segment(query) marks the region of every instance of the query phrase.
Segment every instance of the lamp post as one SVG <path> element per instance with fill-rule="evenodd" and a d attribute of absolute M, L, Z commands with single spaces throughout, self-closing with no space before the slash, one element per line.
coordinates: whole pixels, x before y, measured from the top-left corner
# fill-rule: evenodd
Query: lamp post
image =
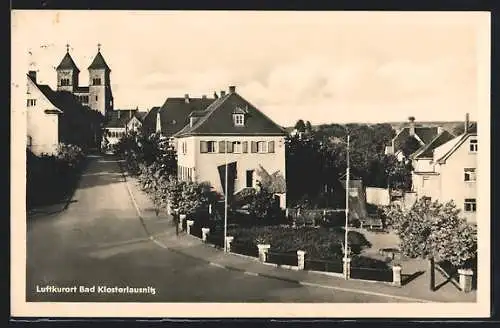
<path fill-rule="evenodd" d="M 350 172 L 350 164 L 349 155 L 350 137 L 351 136 L 347 135 L 347 159 L 346 180 L 346 199 L 345 220 L 345 229 L 344 256 L 347 261 L 348 255 L 348 226 L 349 204 L 349 194 Z"/>
<path fill-rule="evenodd" d="M 228 150 L 227 152 L 228 145 L 227 141 L 224 141 L 225 145 L 225 195 L 224 200 L 225 198 L 224 225 L 224 252 L 227 252 L 227 215 L 228 209 L 227 211 L 228 201 Z"/>

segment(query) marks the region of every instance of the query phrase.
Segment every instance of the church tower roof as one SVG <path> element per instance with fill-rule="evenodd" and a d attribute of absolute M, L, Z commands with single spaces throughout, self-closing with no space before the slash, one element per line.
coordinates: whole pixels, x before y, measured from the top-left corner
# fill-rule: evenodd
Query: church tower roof
<path fill-rule="evenodd" d="M 110 69 L 103 57 L 100 51 L 100 43 L 98 46 L 98 52 L 90 66 L 89 65 L 88 69 L 105 69 L 110 71 Z"/>
<path fill-rule="evenodd" d="M 80 72 L 77 66 L 69 53 L 69 45 L 67 45 L 67 52 L 63 58 L 60 63 L 57 67 L 56 70 L 64 70 L 69 69 L 73 70 L 77 72 Z"/>

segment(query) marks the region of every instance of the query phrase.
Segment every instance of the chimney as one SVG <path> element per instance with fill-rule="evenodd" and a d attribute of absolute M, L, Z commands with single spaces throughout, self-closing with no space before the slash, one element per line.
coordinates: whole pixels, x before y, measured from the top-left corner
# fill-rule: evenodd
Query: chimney
<path fill-rule="evenodd" d="M 443 128 L 440 126 L 438 126 L 437 129 L 437 134 L 439 135 L 443 132 Z"/>
<path fill-rule="evenodd" d="M 118 109 L 117 114 L 118 119 L 120 119 L 121 113 L 120 109 L 119 111 Z"/>
<path fill-rule="evenodd" d="M 132 117 L 132 110 L 130 110 L 129 113 L 129 119 L 133 118 Z"/>
<path fill-rule="evenodd" d="M 464 125 L 464 133 L 468 133 L 469 125 L 470 125 L 469 118 L 469 113 L 466 113 Z"/>
<path fill-rule="evenodd" d="M 220 96 L 223 97 L 227 94 L 226 93 L 225 90 L 221 90 L 220 92 Z"/>
<path fill-rule="evenodd" d="M 189 101 L 189 94 L 185 94 L 184 96 L 185 100 L 185 103 L 189 103 L 190 99 Z"/>
<path fill-rule="evenodd" d="M 236 87 L 234 86 L 229 86 L 229 92 L 230 94 L 235 93 L 236 89 Z"/>
<path fill-rule="evenodd" d="M 407 119 L 409 119 L 409 133 L 411 137 L 412 135 L 412 138 L 415 134 L 415 125 L 414 120 L 415 122 L 415 117 L 411 116 Z"/>
<path fill-rule="evenodd" d="M 37 83 L 37 75 L 36 71 L 32 70 L 31 69 L 28 73 L 29 77 L 36 83 Z"/>
<path fill-rule="evenodd" d="M 191 128 L 194 124 L 196 120 L 196 118 L 192 116 L 191 118 L 190 116 L 190 126 Z"/>

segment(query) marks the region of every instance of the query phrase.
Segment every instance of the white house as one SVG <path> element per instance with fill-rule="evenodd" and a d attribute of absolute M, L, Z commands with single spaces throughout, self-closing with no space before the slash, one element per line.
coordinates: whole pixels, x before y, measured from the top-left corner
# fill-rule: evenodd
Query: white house
<path fill-rule="evenodd" d="M 91 110 L 79 102 L 76 96 L 70 92 L 62 90 L 53 91 L 48 85 L 37 83 L 36 71 L 30 71 L 27 75 L 27 96 L 26 100 L 27 126 L 27 148 L 36 155 L 46 154 L 50 155 L 55 154 L 59 143 L 68 143 L 84 147 L 91 146 L 96 141 L 99 124 L 100 114 Z"/>
<path fill-rule="evenodd" d="M 464 124 L 465 128 L 465 133 L 442 143 L 449 136 L 439 142 L 438 137 L 434 140 L 436 147 L 431 144 L 428 149 L 423 151 L 413 159 L 414 170 L 412 176 L 413 188 L 418 197 L 428 196 L 433 200 L 438 200 L 442 202 L 453 200 L 457 207 L 462 210 L 463 214 L 469 222 L 476 223 L 477 196 L 476 189 L 477 167 L 477 154 L 478 148 L 477 125 L 470 124 L 468 113 Z"/>
<path fill-rule="evenodd" d="M 232 195 L 246 188 L 256 188 L 258 177 L 257 172 L 262 167 L 270 174 L 278 173 L 284 180 L 286 178 L 285 155 L 285 143 L 286 131 L 275 123 L 269 118 L 237 93 L 234 86 L 230 86 L 228 94 L 223 93 L 204 110 L 191 112 L 188 124 L 174 135 L 177 144 L 178 174 L 180 179 L 201 182 L 209 182 L 216 192 L 224 194 L 225 188 L 225 169 L 227 164 L 228 195 Z M 286 189 L 279 193 L 281 207 L 286 207 Z"/>
<path fill-rule="evenodd" d="M 140 111 L 137 109 L 116 109 L 108 111 L 105 126 L 106 137 L 110 145 L 116 144 L 127 132 L 134 131 L 139 131 L 142 127 L 144 118 L 147 114 L 147 112 Z"/>

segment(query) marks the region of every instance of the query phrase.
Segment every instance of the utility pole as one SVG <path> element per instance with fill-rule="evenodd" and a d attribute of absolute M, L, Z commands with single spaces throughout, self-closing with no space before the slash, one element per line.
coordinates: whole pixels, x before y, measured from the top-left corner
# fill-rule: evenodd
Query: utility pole
<path fill-rule="evenodd" d="M 349 257 L 348 252 L 348 226 L 349 204 L 349 195 L 350 173 L 350 166 L 349 153 L 350 141 L 350 137 L 348 134 L 347 139 L 347 154 L 346 185 L 346 199 L 345 220 L 345 230 L 344 255 L 346 259 Z"/>
<path fill-rule="evenodd" d="M 224 141 L 225 145 L 225 198 L 225 203 L 224 224 L 224 252 L 227 252 L 227 220 L 228 208 L 227 210 L 228 204 L 228 149 L 228 145 L 227 141 Z"/>

